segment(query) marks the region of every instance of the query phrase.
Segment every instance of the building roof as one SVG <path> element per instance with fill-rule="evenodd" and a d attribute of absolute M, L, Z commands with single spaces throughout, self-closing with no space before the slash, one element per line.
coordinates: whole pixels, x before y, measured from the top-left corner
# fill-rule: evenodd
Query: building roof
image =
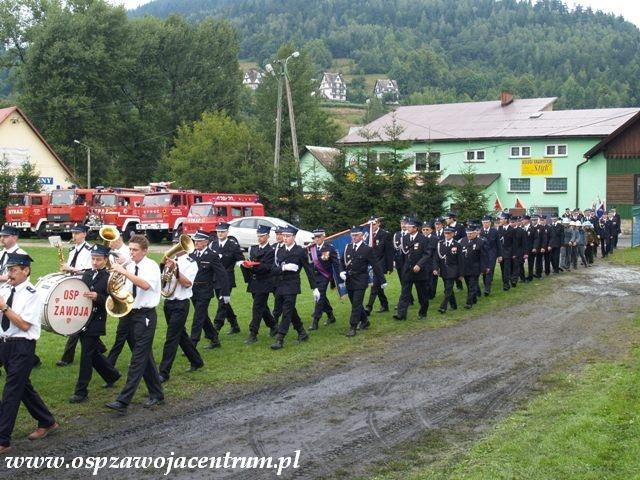
<path fill-rule="evenodd" d="M 323 80 L 326 80 L 328 83 L 333 84 L 337 83 L 338 81 L 343 82 L 342 74 L 340 73 L 324 72 L 323 76 Z"/>
<path fill-rule="evenodd" d="M 517 99 L 504 106 L 498 101 L 473 102 L 448 104 L 403 106 L 363 127 L 370 132 L 378 132 L 375 141 L 388 141 L 389 137 L 385 133 L 385 127 L 391 127 L 394 121 L 405 130 L 400 134 L 400 140 L 423 141 L 466 140 L 513 138 L 585 137 L 606 137 L 640 110 L 636 108 L 626 108 L 552 111 L 556 97 L 549 98 Z M 337 142 L 341 144 L 351 144 L 366 143 L 366 139 L 358 133 L 350 133 Z"/>
<path fill-rule="evenodd" d="M 377 79 L 375 85 L 374 90 L 378 91 L 379 90 L 385 90 L 390 88 L 396 91 L 398 90 L 397 80 L 385 79 Z"/>
<path fill-rule="evenodd" d="M 500 173 L 483 173 L 479 174 L 475 174 L 475 184 L 482 187 L 487 187 L 497 180 L 501 175 Z M 462 187 L 465 183 L 465 175 L 461 174 L 450 174 L 439 183 L 444 186 L 455 187 Z"/>
<path fill-rule="evenodd" d="M 640 118 L 640 112 L 636 112 L 636 114 L 629 117 L 626 121 L 604 138 L 597 144 L 584 154 L 584 158 L 591 158 L 596 155 L 600 152 L 606 149 L 607 146 L 614 140 L 624 133 L 629 127 L 637 122 Z"/>
<path fill-rule="evenodd" d="M 251 83 L 260 83 L 262 77 L 262 73 L 257 69 L 255 68 L 251 68 L 246 72 L 245 73 L 245 78 Z"/>
<path fill-rule="evenodd" d="M 22 110 L 16 106 L 12 106 L 6 108 L 0 109 L 0 125 L 15 112 L 16 112 L 22 117 L 32 130 L 38 137 L 69 176 L 69 179 L 73 179 L 74 175 L 70 169 L 57 154 L 44 138 L 40 132 Z"/>
<path fill-rule="evenodd" d="M 332 167 L 334 160 L 342 153 L 338 149 L 329 147 L 309 146 L 303 147 L 326 168 Z"/>

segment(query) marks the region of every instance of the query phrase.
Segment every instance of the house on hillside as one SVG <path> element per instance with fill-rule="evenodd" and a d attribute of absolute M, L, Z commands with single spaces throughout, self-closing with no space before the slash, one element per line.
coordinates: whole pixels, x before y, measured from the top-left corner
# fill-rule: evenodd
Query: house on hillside
<path fill-rule="evenodd" d="M 256 69 L 251 67 L 248 71 L 244 73 L 243 81 L 243 85 L 248 87 L 255 91 L 258 87 L 262 81 L 263 73 Z"/>
<path fill-rule="evenodd" d="M 347 86 L 341 73 L 333 73 L 325 72 L 319 86 L 319 93 L 322 98 L 332 101 L 346 101 Z"/>
<path fill-rule="evenodd" d="M 328 147 L 310 146 L 306 146 L 301 150 L 300 161 L 300 166 L 302 177 L 303 192 L 307 193 L 323 191 L 323 183 L 331 178 L 330 168 L 341 153 L 339 149 Z"/>
<path fill-rule="evenodd" d="M 69 168 L 56 153 L 27 116 L 16 106 L 0 109 L 0 157 L 7 162 L 10 169 L 15 171 L 20 169 L 24 163 L 31 163 L 39 173 L 39 180 L 43 190 L 50 190 L 68 185 L 73 182 L 73 174 Z"/>
<path fill-rule="evenodd" d="M 398 86 L 396 80 L 386 79 L 377 79 L 374 88 L 374 96 L 386 103 L 393 104 L 397 104 L 400 98 Z"/>
<path fill-rule="evenodd" d="M 403 154 L 412 159 L 411 171 L 416 172 L 430 167 L 441 171 L 441 183 L 452 187 L 460 183 L 462 168 L 472 166 L 477 174 L 476 181 L 484 187 L 488 200 L 487 209 L 492 210 L 497 195 L 504 207 L 515 207 L 516 197 L 530 210 L 547 214 L 562 212 L 566 208 L 589 208 L 599 199 L 606 200 L 608 208 L 616 207 L 623 218 L 630 218 L 633 205 L 640 205 L 640 108 L 612 108 L 553 111 L 556 97 L 546 98 L 514 99 L 512 95 L 505 92 L 498 101 L 489 101 L 432 105 L 401 106 L 394 112 L 379 118 L 364 127 L 368 132 L 378 132 L 379 137 L 362 136 L 359 131 L 351 132 L 337 142 L 345 150 L 348 161 L 367 148 L 382 156 L 391 154 L 384 128 L 395 123 L 403 128 L 400 139 L 412 143 Z"/>

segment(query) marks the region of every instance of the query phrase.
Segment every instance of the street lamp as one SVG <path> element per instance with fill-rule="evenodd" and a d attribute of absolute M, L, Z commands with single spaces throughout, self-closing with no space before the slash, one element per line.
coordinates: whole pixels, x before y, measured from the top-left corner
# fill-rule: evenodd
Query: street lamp
<path fill-rule="evenodd" d="M 279 173 L 281 132 L 282 100 L 282 84 L 284 80 L 287 97 L 288 108 L 292 140 L 292 147 L 297 170 L 297 178 L 298 188 L 302 191 L 300 163 L 293 107 L 291 91 L 288 77 L 287 64 L 290 59 L 299 57 L 299 51 L 295 51 L 285 59 L 278 59 L 274 62 L 281 66 L 278 78 L 278 93 L 277 106 L 276 133 L 274 157 L 274 185 L 277 184 Z M 268 73 L 274 76 L 277 75 L 272 64 L 266 64 L 265 68 Z"/>
<path fill-rule="evenodd" d="M 74 143 L 82 146 L 86 148 L 87 152 L 87 188 L 91 188 L 91 160 L 90 147 L 87 145 L 81 142 L 76 139 L 74 139 Z"/>

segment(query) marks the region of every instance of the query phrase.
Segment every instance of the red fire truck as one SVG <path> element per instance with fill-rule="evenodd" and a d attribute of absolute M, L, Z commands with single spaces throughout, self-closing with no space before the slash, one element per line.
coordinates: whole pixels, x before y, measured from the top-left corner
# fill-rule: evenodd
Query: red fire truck
<path fill-rule="evenodd" d="M 88 211 L 87 224 L 92 231 L 97 231 L 104 225 L 114 225 L 118 227 L 123 234 L 123 239 L 128 240 L 131 234 L 136 231 L 140 222 L 140 206 L 144 197 L 144 192 L 135 189 L 111 188 L 109 189 L 98 189 L 93 198 L 92 205 Z"/>
<path fill-rule="evenodd" d="M 47 207 L 49 203 L 49 193 L 29 193 L 16 193 L 10 194 L 9 203 L 5 210 L 5 220 L 8 225 L 13 226 L 20 229 L 21 233 L 28 235 L 32 233 L 36 233 L 40 236 L 45 236 L 45 227 L 47 220 Z"/>
<path fill-rule="evenodd" d="M 145 233 L 152 242 L 159 242 L 164 238 L 171 239 L 173 235 L 178 236 L 183 232 L 183 224 L 186 219 L 190 207 L 194 204 L 210 201 L 219 194 L 215 193 L 203 193 L 191 190 L 166 190 L 145 195 L 140 208 L 140 223 L 137 228 Z"/>
<path fill-rule="evenodd" d="M 64 189 L 52 190 L 47 215 L 46 233 L 60 233 L 66 236 L 70 235 L 70 227 L 76 223 L 85 223 L 96 189 L 91 189 L 74 188 L 70 189 Z"/>
<path fill-rule="evenodd" d="M 190 235 L 199 230 L 203 230 L 210 234 L 214 231 L 219 222 L 229 221 L 235 218 L 247 216 L 264 216 L 264 206 L 258 202 L 258 196 L 254 194 L 218 194 L 211 201 L 193 204 L 189 210 L 187 218 L 183 224 L 183 232 Z"/>

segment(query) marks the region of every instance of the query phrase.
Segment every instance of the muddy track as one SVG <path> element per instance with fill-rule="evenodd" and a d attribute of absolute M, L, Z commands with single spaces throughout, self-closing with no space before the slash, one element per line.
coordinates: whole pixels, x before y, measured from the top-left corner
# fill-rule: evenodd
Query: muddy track
<path fill-rule="evenodd" d="M 489 425 L 506 413 L 533 388 L 537 380 L 557 363 L 582 350 L 602 349 L 600 336 L 620 326 L 640 305 L 640 270 L 605 264 L 553 279 L 554 287 L 548 296 L 536 302 L 507 306 L 490 315 L 474 316 L 456 326 L 422 332 L 402 339 L 382 353 L 359 356 L 349 364 L 284 387 L 270 387 L 224 400 L 200 403 L 197 407 L 170 405 L 151 413 L 133 413 L 126 419 L 114 415 L 111 430 L 106 434 L 89 435 L 79 440 L 69 433 L 62 433 L 54 440 L 35 446 L 19 443 L 20 455 L 50 455 L 161 455 L 214 456 L 230 451 L 234 455 L 290 455 L 297 449 L 301 450 L 301 469 L 287 471 L 283 477 L 306 479 L 356 475 L 362 466 L 392 453 L 394 446 L 424 433 L 442 428 L 463 429 L 471 425 Z M 275 478 L 274 471 L 183 471 L 173 472 L 171 478 Z M 85 478 L 87 471 L 62 470 L 36 473 L 37 478 Z M 123 472 L 104 470 L 97 478 L 123 478 Z M 158 471 L 150 471 L 147 478 L 160 478 Z M 153 419 L 153 426 L 143 426 L 143 420 Z M 147 477 L 140 470 L 134 477 Z"/>

